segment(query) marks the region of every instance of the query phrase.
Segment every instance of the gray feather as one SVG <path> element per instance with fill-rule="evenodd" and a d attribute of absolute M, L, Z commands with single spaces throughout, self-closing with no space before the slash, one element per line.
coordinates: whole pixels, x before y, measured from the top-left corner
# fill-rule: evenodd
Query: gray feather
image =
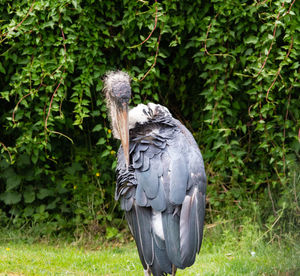
<path fill-rule="evenodd" d="M 137 182 L 139 183 L 138 186 L 141 186 L 145 192 L 147 197 L 147 198 L 152 199 L 157 196 L 158 191 L 159 181 L 157 173 L 154 169 L 155 168 L 151 168 L 146 171 L 140 172 L 141 171 L 136 171 Z"/>
<path fill-rule="evenodd" d="M 146 152 L 144 156 L 144 161 L 149 162 L 148 169 L 149 170 L 144 171 L 140 170 L 136 170 L 136 176 L 138 184 L 142 186 L 146 194 L 149 199 L 152 199 L 157 196 L 158 190 L 159 181 L 159 177 L 162 173 L 162 168 L 159 156 L 155 156 L 150 160 L 146 158 Z"/>
<path fill-rule="evenodd" d="M 137 151 L 141 151 L 142 152 L 146 151 L 149 147 L 149 145 L 142 144 L 138 144 L 137 149 Z"/>
<path fill-rule="evenodd" d="M 154 242 L 155 262 L 157 262 L 162 271 L 163 271 L 170 274 L 172 273 L 172 264 L 168 257 L 164 241 L 161 239 L 154 233 L 153 235 L 154 237 Z"/>
<path fill-rule="evenodd" d="M 152 236 L 151 231 L 151 224 L 148 222 L 151 221 L 151 212 L 150 208 L 142 208 L 135 204 L 134 203 L 130 212 L 126 212 L 126 218 L 131 227 L 133 233 L 132 233 L 134 237 L 138 248 L 141 261 L 145 264 L 152 265 L 154 260 L 154 248 Z"/>
<path fill-rule="evenodd" d="M 205 194 L 202 194 L 200 191 L 200 203 L 198 209 L 198 214 L 199 220 L 197 221 L 198 225 L 198 235 L 199 239 L 197 249 L 197 253 L 199 253 L 201 247 L 203 235 L 204 224 L 205 210 Z"/>
<path fill-rule="evenodd" d="M 144 158 L 142 163 L 142 167 L 139 169 L 143 172 L 144 172 L 148 170 L 150 166 L 150 161 L 149 157 L 145 154 L 144 153 Z"/>
<path fill-rule="evenodd" d="M 158 192 L 155 198 L 151 199 L 149 199 L 149 203 L 152 208 L 156 211 L 162 212 L 163 211 L 166 209 L 166 199 L 164 189 L 162 184 L 160 183 L 159 182 L 159 187 Z"/>
<path fill-rule="evenodd" d="M 135 160 L 137 161 L 133 160 L 133 164 L 132 165 L 134 169 L 138 169 L 142 167 L 143 163 L 143 155 L 141 152 L 140 155 L 139 159 Z"/>
<path fill-rule="evenodd" d="M 137 205 L 142 206 L 147 206 L 148 200 L 144 191 L 142 187 L 142 185 L 138 185 L 136 190 L 136 194 L 135 196 Z"/>
<path fill-rule="evenodd" d="M 185 266 L 191 266 L 194 262 L 198 245 L 198 239 L 199 239 L 198 235 L 199 231 L 198 232 L 197 226 L 199 225 L 198 221 L 199 219 L 197 215 L 198 211 L 199 201 L 197 189 L 196 188 L 191 196 L 187 195 L 184 200 L 181 211 L 180 218 L 180 247 L 182 262 Z"/>
<path fill-rule="evenodd" d="M 163 212 L 162 215 L 163 229 L 165 240 L 167 253 L 171 262 L 177 267 L 179 268 L 183 268 L 182 266 L 180 252 L 180 245 L 179 224 L 179 218 L 177 215 L 173 216 L 174 215 L 166 212 Z"/>
<path fill-rule="evenodd" d="M 171 161 L 170 168 L 171 173 L 170 176 L 170 193 L 169 198 L 171 203 L 174 204 L 182 204 L 183 201 L 186 194 L 188 179 L 187 161 L 181 156 L 177 156 L 177 159 Z"/>
<path fill-rule="evenodd" d="M 135 240 L 138 251 L 139 256 L 141 261 L 144 268 L 145 269 L 147 269 L 147 265 L 144 258 L 143 253 L 141 241 L 139 237 L 139 231 L 138 224 L 136 221 L 136 215 L 135 208 L 132 208 L 130 212 L 125 212 L 125 216 L 129 226 L 131 233 Z"/>
<path fill-rule="evenodd" d="M 140 158 L 140 151 L 136 151 L 132 156 L 133 156 L 132 159 L 133 163 L 137 162 Z"/>

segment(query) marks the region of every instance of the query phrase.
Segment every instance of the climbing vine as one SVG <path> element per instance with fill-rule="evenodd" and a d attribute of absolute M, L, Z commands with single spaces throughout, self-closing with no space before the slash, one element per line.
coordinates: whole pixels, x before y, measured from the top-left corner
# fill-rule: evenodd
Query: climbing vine
<path fill-rule="evenodd" d="M 299 4 L 296 0 L 256 1 L 166 1 L 124 1 L 66 0 L 61 1 L 25 0 L 11 1 L 0 2 L 1 19 L 0 25 L 0 219 L 2 226 L 32 224 L 47 232 L 75 229 L 104 233 L 109 237 L 117 235 L 115 229 L 121 227 L 122 220 L 114 199 L 114 191 L 117 142 L 112 137 L 102 93 L 102 79 L 106 71 L 116 69 L 126 70 L 132 75 L 132 105 L 150 101 L 166 105 L 175 117 L 182 121 L 191 130 L 203 153 L 208 179 L 207 220 L 213 220 L 220 216 L 250 215 L 254 214 L 264 223 L 289 225 L 299 223 L 299 212 L 299 187 L 298 182 L 300 139 L 299 55 L 300 51 L 299 22 Z"/>

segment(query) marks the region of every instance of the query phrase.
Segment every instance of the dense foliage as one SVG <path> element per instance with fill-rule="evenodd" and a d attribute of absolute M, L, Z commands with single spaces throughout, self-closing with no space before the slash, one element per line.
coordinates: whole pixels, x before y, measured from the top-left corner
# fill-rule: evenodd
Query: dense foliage
<path fill-rule="evenodd" d="M 133 78 L 133 95 L 131 105 L 151 101 L 162 103 L 192 131 L 203 153 L 208 179 L 207 221 L 222 217 L 250 214 L 258 222 L 271 228 L 280 224 L 283 231 L 299 222 L 300 95 L 299 91 L 300 29 L 300 3 L 294 0 L 254 1 L 194 1 L 128 1 L 65 0 L 55 1 L 38 0 L 28 1 L 23 0 L 13 1 L 0 1 L 1 20 L 0 35 L 0 110 L 0 221 L 1 225 L 42 225 L 46 233 L 63 229 L 86 229 L 91 232 L 106 231 L 107 238 L 116 235 L 122 217 L 113 198 L 114 191 L 117 142 L 112 137 L 102 93 L 102 78 L 106 71 L 114 69 L 127 70 Z"/>

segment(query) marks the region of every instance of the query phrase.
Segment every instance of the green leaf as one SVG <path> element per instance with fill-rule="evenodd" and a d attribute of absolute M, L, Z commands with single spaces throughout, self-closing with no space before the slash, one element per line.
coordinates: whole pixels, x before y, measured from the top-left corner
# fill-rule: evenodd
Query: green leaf
<path fill-rule="evenodd" d="M 13 191 L 8 191 L 0 195 L 0 199 L 3 201 L 4 201 L 5 204 L 10 205 L 16 204 L 20 202 L 21 201 L 21 197 L 22 197 L 20 193 Z"/>
<path fill-rule="evenodd" d="M 106 238 L 109 239 L 110 239 L 116 236 L 119 232 L 117 228 L 113 227 L 107 227 L 106 230 Z"/>
<path fill-rule="evenodd" d="M 101 137 L 96 144 L 97 145 L 101 145 L 106 143 L 106 139 L 102 137 Z"/>
<path fill-rule="evenodd" d="M 249 37 L 248 37 L 243 41 L 247 44 L 257 44 L 258 40 L 258 37 L 256 36 L 251 36 Z"/>
<path fill-rule="evenodd" d="M 34 208 L 30 206 L 29 206 L 25 208 L 24 211 L 24 215 L 25 217 L 32 216 L 34 212 Z"/>
<path fill-rule="evenodd" d="M 242 125 L 242 127 L 241 127 L 244 134 L 246 134 L 246 129 L 247 131 L 246 125 Z"/>
<path fill-rule="evenodd" d="M 50 196 L 53 196 L 54 194 L 53 190 L 48 189 L 44 188 L 40 189 L 37 195 L 37 198 L 42 200 L 43 199 Z"/>
<path fill-rule="evenodd" d="M 103 127 L 102 124 L 98 124 L 93 128 L 92 132 L 100 131 Z"/>
<path fill-rule="evenodd" d="M 1 62 L 0 63 L 0 72 L 4 74 L 6 74 L 6 71 Z"/>
<path fill-rule="evenodd" d="M 15 175 L 10 176 L 12 177 L 7 178 L 6 183 L 6 190 L 8 191 L 13 189 L 19 186 L 21 182 L 21 177 L 19 177 L 19 176 L 15 174 Z"/>
<path fill-rule="evenodd" d="M 27 203 L 32 203 L 35 199 L 35 192 L 31 189 L 26 189 L 23 195 L 24 199 L 24 202 Z"/>
<path fill-rule="evenodd" d="M 80 163 L 76 162 L 73 162 L 71 166 L 66 168 L 65 170 L 68 174 L 73 175 L 78 171 L 81 171 L 83 169 Z"/>
<path fill-rule="evenodd" d="M 75 9 L 79 8 L 78 7 L 78 3 L 77 0 L 72 0 L 72 3 Z"/>
<path fill-rule="evenodd" d="M 101 156 L 102 158 L 108 156 L 110 153 L 110 151 L 108 150 L 104 150 Z"/>

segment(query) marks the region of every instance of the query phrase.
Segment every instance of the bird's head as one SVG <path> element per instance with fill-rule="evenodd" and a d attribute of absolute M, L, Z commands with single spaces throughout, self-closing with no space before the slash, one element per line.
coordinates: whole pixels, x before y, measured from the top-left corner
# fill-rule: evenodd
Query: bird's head
<path fill-rule="evenodd" d="M 113 72 L 108 72 L 104 79 L 104 90 L 106 98 L 108 110 L 113 132 L 114 137 L 121 140 L 122 146 L 124 153 L 127 166 L 129 165 L 129 139 L 128 116 L 128 106 L 131 95 L 130 77 L 127 73 L 120 71 Z"/>

